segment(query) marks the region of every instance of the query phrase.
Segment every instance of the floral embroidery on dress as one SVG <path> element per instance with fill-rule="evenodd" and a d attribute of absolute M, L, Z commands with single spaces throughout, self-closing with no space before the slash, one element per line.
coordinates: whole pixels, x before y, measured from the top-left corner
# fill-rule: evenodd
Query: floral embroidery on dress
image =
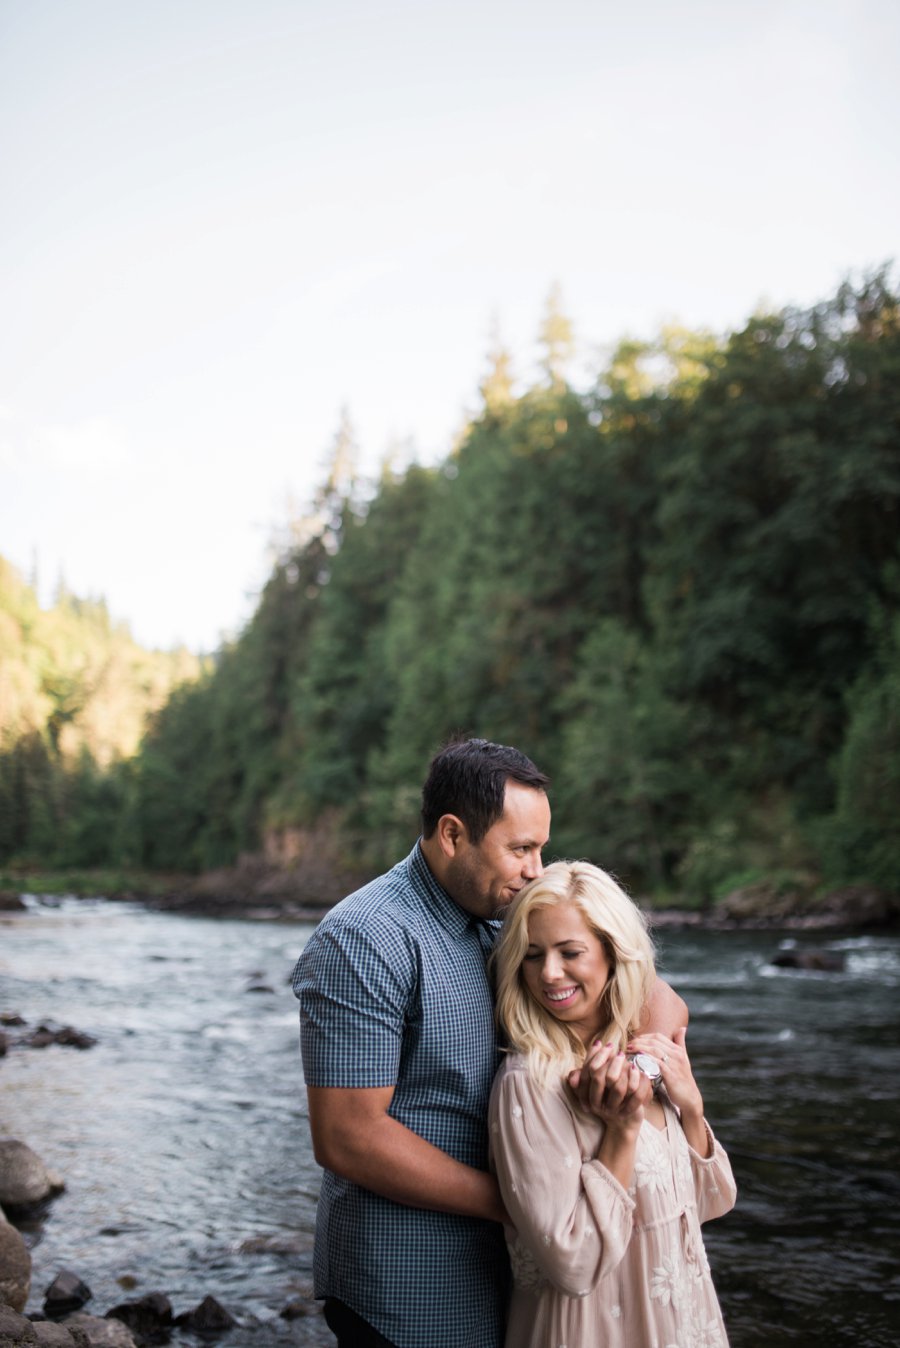
<path fill-rule="evenodd" d="M 705 1308 L 696 1304 L 689 1307 L 686 1315 L 684 1348 L 727 1348 L 727 1342 L 718 1319 Z"/>
<path fill-rule="evenodd" d="M 602 1137 L 602 1125 L 586 1124 L 574 1111 L 562 1085 L 551 1109 L 537 1111 L 533 1130 L 527 1096 L 504 1098 L 498 1131 L 509 1150 L 509 1172 L 503 1180 L 512 1215 L 528 1207 L 533 1159 L 542 1155 L 555 1161 L 556 1173 L 534 1188 L 542 1200 L 527 1217 L 528 1243 L 509 1224 L 507 1238 L 513 1281 L 517 1348 L 566 1348 L 557 1338 L 564 1331 L 569 1348 L 584 1342 L 595 1348 L 605 1342 L 639 1348 L 728 1348 L 700 1231 L 698 1207 L 716 1214 L 729 1190 L 729 1174 L 720 1147 L 709 1161 L 690 1147 L 671 1106 L 666 1102 L 666 1130 L 641 1127 L 628 1196 L 616 1182 L 593 1183 L 600 1167 L 596 1156 L 595 1133 Z M 564 1101 L 574 1124 L 571 1134 L 560 1125 L 556 1106 Z M 560 1225 L 558 1206 L 571 1200 L 575 1205 Z M 624 1247 L 624 1257 L 617 1266 L 613 1256 Z"/>
<path fill-rule="evenodd" d="M 517 1285 L 526 1290 L 534 1290 L 541 1286 L 545 1280 L 536 1262 L 527 1247 L 517 1239 L 508 1244 L 508 1249 L 513 1278 Z"/>
<path fill-rule="evenodd" d="M 662 1305 L 667 1307 L 671 1304 L 676 1309 L 684 1302 L 688 1294 L 684 1269 L 674 1252 L 663 1257 L 662 1263 L 653 1268 L 651 1277 L 650 1296 L 651 1300 L 659 1300 Z"/>
<path fill-rule="evenodd" d="M 666 1155 L 654 1149 L 637 1157 L 634 1168 L 634 1182 L 637 1188 L 647 1188 L 652 1192 L 665 1192 L 670 1173 L 670 1169 Z"/>
<path fill-rule="evenodd" d="M 694 1184 L 690 1153 L 682 1136 L 678 1138 L 679 1144 L 676 1148 L 675 1157 L 675 1169 L 679 1184 L 693 1191 Z"/>

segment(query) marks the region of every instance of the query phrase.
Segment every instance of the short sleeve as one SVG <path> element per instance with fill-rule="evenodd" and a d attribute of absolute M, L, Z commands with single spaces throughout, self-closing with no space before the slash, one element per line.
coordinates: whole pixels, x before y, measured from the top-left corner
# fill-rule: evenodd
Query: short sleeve
<path fill-rule="evenodd" d="M 404 1026 L 416 985 L 416 959 L 408 940 L 400 930 L 385 923 L 365 927 L 350 921 L 337 922 L 326 919 L 315 931 L 295 967 L 292 986 L 300 1004 L 301 1048 L 306 1085 L 314 1087 L 351 1088 L 375 1088 L 396 1085 Z"/>
<path fill-rule="evenodd" d="M 541 1090 L 525 1071 L 503 1069 L 496 1080 L 490 1104 L 491 1154 L 503 1200 L 516 1231 L 515 1242 L 521 1242 L 543 1276 L 567 1296 L 586 1295 L 603 1276 L 621 1263 L 632 1234 L 634 1203 L 626 1191 L 597 1159 L 582 1156 L 573 1117 L 559 1089 Z M 515 1244 L 511 1242 L 514 1267 L 516 1262 Z"/>

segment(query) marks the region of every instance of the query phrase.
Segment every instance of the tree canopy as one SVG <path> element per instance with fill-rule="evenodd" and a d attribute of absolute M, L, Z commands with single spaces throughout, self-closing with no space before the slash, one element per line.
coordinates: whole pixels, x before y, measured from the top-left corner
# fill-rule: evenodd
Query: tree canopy
<path fill-rule="evenodd" d="M 885 269 L 810 309 L 758 314 L 724 338 L 667 329 L 656 342 L 621 341 L 590 389 L 576 391 L 565 380 L 572 331 L 554 292 L 542 330 L 546 354 L 540 381 L 517 395 L 499 337 L 494 339 L 479 412 L 442 465 L 385 472 L 368 500 L 361 500 L 351 466 L 349 422 L 343 422 L 312 526 L 282 551 L 247 628 L 204 672 L 146 665 L 90 606 L 41 615 L 27 587 L 0 569 L 0 634 L 17 652 L 0 680 L 0 858 L 65 847 L 153 866 L 203 868 L 232 860 L 282 830 L 328 828 L 350 860 L 373 869 L 394 860 L 416 835 L 419 786 L 431 752 L 453 732 L 475 733 L 521 746 L 554 778 L 553 854 L 590 856 L 645 892 L 679 889 L 706 900 L 747 874 L 779 868 L 896 886 L 900 863 L 900 303 Z M 121 697 L 125 665 L 145 696 Z M 113 815 L 101 838 L 89 821 Z M 135 726 L 151 714 L 139 748 Z"/>

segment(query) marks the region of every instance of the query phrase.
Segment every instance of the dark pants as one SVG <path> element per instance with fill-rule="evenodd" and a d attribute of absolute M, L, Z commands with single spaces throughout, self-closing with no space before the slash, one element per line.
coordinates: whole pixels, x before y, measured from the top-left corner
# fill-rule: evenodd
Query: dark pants
<path fill-rule="evenodd" d="M 324 1304 L 324 1319 L 337 1338 L 338 1348 L 395 1348 L 391 1343 L 345 1304 L 333 1298 L 326 1298 Z"/>

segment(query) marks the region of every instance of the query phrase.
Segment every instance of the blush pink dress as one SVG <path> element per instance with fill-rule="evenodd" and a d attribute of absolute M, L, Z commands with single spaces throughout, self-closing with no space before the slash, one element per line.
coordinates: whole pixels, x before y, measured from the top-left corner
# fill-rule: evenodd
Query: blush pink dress
<path fill-rule="evenodd" d="M 707 1127 L 713 1154 L 704 1159 L 687 1144 L 675 1107 L 665 1101 L 666 1129 L 661 1130 L 645 1119 L 638 1140 L 633 1180 L 627 1191 L 595 1157 L 603 1134 L 603 1123 L 579 1109 L 564 1082 L 543 1091 L 532 1081 L 520 1056 L 505 1060 L 495 1081 L 490 1106 L 491 1159 L 512 1224 L 506 1231 L 514 1281 L 506 1348 L 727 1348 L 727 1337 L 701 1237 L 700 1223 L 730 1211 L 737 1194 L 728 1157 Z"/>

